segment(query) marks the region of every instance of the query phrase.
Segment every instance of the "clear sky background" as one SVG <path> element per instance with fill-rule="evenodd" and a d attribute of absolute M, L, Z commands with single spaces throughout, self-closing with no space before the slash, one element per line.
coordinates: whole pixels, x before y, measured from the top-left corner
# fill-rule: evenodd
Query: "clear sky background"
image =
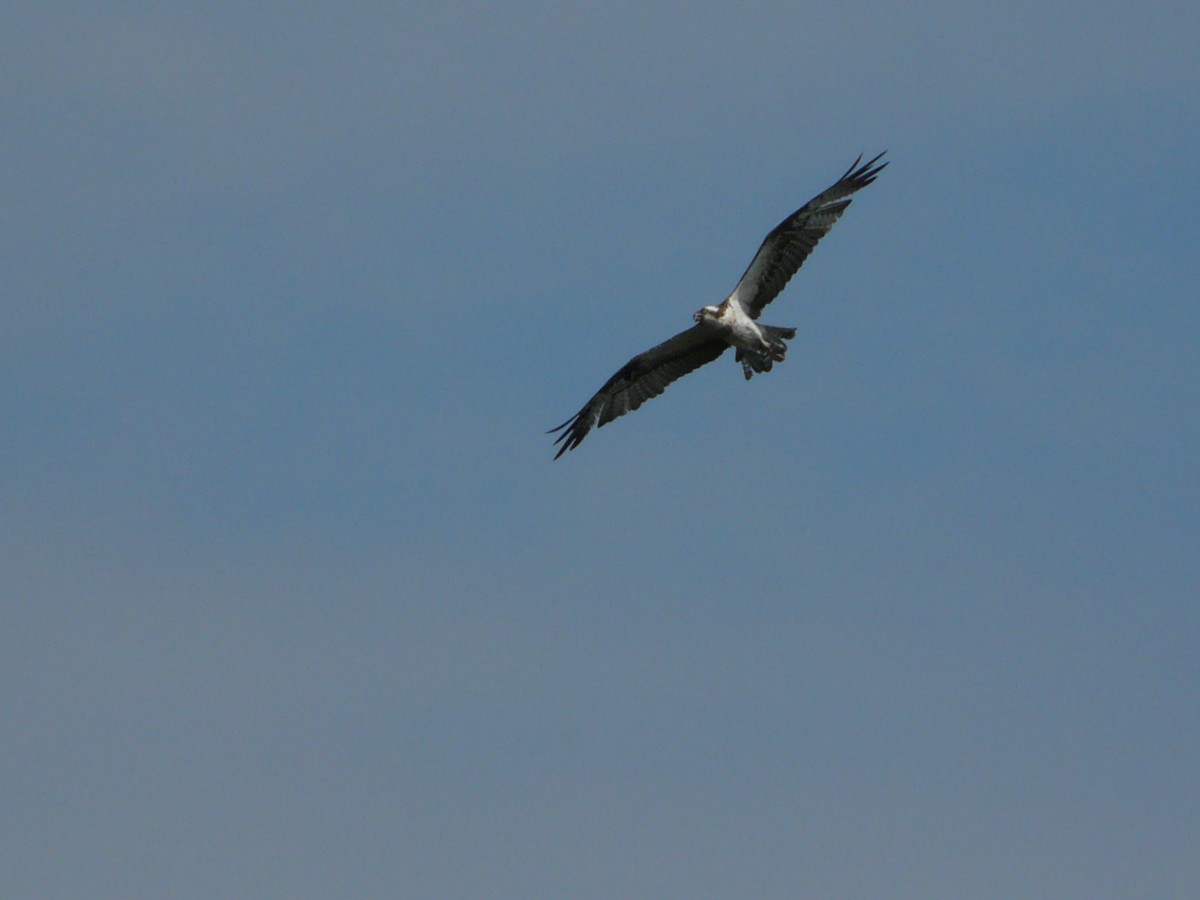
<path fill-rule="evenodd" d="M 0 727 L 0 894 L 6 897 L 768 897 L 1011 898 L 1192 897 L 1200 880 L 1200 112 L 1200 6 L 1187 2 L 482 4 L 210 3 L 200 7 L 116 2 L 10 4 L 0 16 L 0 380 Z M 687 326 L 694 309 L 725 297 L 769 228 L 837 177 L 857 155 L 887 149 L 891 158 L 765 317 L 800 329 L 786 364 L 747 384 L 730 356 L 700 370 L 556 463 L 545 430 L 575 412 L 624 360 Z"/>

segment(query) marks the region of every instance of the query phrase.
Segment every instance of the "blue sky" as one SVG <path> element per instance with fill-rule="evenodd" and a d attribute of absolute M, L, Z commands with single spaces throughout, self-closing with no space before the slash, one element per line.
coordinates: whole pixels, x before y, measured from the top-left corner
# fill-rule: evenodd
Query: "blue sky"
<path fill-rule="evenodd" d="M 843 4 L 432 5 L 420 12 L 350 4 L 43 4 L 0 14 L 0 190 L 1 501 L 0 702 L 5 739 L 0 886 L 5 897 L 1187 897 L 1200 879 L 1200 610 L 1200 325 L 1195 111 L 1197 10 L 1177 3 Z M 704 368 L 554 464 L 547 435 L 629 357 L 688 325 L 693 309 L 724 297 L 769 229 L 865 153 L 887 148 L 892 163 L 821 244 L 767 318 L 800 329 L 786 364 L 747 385 L 731 358 Z"/>

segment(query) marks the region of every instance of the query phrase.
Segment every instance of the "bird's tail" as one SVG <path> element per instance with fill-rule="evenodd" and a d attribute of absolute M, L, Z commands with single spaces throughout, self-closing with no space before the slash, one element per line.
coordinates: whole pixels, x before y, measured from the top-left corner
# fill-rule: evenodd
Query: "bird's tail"
<path fill-rule="evenodd" d="M 771 357 L 776 361 L 782 361 L 786 355 L 787 347 L 784 341 L 792 339 L 796 336 L 796 328 L 781 327 L 764 325 L 760 328 L 771 345 Z"/>
<path fill-rule="evenodd" d="M 770 372 L 775 362 L 781 362 L 786 358 L 787 346 L 785 341 L 795 337 L 797 329 L 765 325 L 759 326 L 768 343 L 766 351 L 762 353 L 738 349 L 735 359 L 740 362 L 747 380 L 751 379 L 755 373 Z"/>

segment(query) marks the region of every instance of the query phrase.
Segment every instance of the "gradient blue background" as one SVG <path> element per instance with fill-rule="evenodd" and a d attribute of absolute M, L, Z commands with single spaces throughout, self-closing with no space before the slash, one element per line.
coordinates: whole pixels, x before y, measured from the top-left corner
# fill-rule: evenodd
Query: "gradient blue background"
<path fill-rule="evenodd" d="M 1197 173 L 1200 6 L 1183 3 L 784 3 L 532 4 L 210 3 L 195 9 L 117 2 L 29 4 L 0 13 L 0 221 L 1 709 L 0 893 L 7 897 L 776 897 L 1005 898 L 1193 897 L 1200 880 L 1200 229 Z M 567 418 L 628 357 L 688 325 L 694 308 L 723 298 L 768 230 L 866 151 L 892 159 L 770 310 L 769 322 L 800 328 L 786 365 L 747 385 L 730 357 L 701 370 L 555 464 L 545 429 Z"/>

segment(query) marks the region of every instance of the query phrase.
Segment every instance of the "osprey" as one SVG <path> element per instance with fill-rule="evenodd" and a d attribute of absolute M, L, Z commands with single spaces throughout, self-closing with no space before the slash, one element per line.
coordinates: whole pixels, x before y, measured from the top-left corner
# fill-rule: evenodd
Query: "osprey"
<path fill-rule="evenodd" d="M 872 182 L 887 163 L 876 165 L 884 153 L 861 165 L 861 154 L 838 181 L 793 213 L 768 234 L 738 283 L 722 304 L 700 308 L 693 316 L 695 325 L 626 362 L 575 415 L 548 433 L 562 432 L 554 443 L 561 444 L 555 459 L 578 446 L 594 426 L 603 426 L 662 393 L 669 384 L 719 357 L 731 345 L 748 381 L 756 373 L 771 371 L 774 362 L 783 362 L 787 349 L 786 341 L 795 337 L 796 329 L 759 324 L 757 320 L 765 306 L 777 297 L 817 244 L 850 205 L 850 196 Z"/>

